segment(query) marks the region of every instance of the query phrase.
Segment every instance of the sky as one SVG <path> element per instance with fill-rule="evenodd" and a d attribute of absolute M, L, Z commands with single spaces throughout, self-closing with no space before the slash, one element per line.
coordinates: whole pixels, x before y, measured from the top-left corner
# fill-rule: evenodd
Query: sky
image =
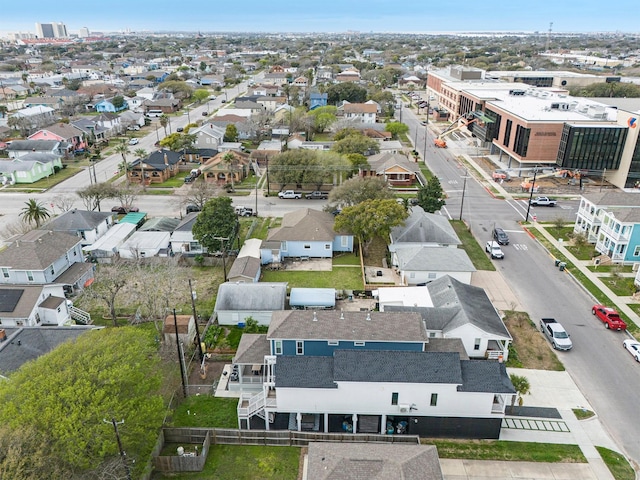
<path fill-rule="evenodd" d="M 28 9 L 20 1 L 5 1 L 1 11 L 0 34 L 19 31 L 35 33 L 35 23 L 64 22 L 69 33 L 76 33 L 82 26 L 96 32 L 135 31 L 248 32 L 342 32 L 346 31 L 416 33 L 512 31 L 546 32 L 553 21 L 552 32 L 639 32 L 640 26 L 637 3 L 629 0 L 619 0 L 612 4 L 616 8 L 607 8 L 607 4 L 599 0 L 535 0 L 527 2 L 516 0 L 453 1 L 449 0 L 407 0 L 400 2 L 389 0 L 324 0 L 320 2 L 308 0 L 246 0 L 240 1 L 218 0 L 207 1 L 185 0 L 112 0 L 93 2 L 73 0 L 28 0 Z"/>

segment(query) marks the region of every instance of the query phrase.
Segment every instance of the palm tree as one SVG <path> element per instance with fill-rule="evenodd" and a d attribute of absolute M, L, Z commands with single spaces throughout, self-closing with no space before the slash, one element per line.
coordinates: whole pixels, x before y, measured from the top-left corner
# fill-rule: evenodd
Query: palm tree
<path fill-rule="evenodd" d="M 228 170 L 231 180 L 231 191 L 234 191 L 234 177 L 235 177 L 234 173 L 237 163 L 237 159 L 235 155 L 231 152 L 227 152 L 223 157 L 223 162 L 228 166 Z"/>
<path fill-rule="evenodd" d="M 122 139 L 114 148 L 114 152 L 120 154 L 122 157 L 122 161 L 121 168 L 125 173 L 127 184 L 129 183 L 129 178 L 127 173 L 129 169 L 129 166 L 126 157 L 130 152 L 128 145 L 125 139 Z"/>
<path fill-rule="evenodd" d="M 147 156 L 147 154 L 146 150 L 142 148 L 139 148 L 134 151 L 134 155 L 138 157 L 140 159 L 141 173 L 142 177 L 141 178 L 141 183 L 144 189 L 145 188 L 144 167 L 144 160 Z"/>
<path fill-rule="evenodd" d="M 165 136 L 167 135 L 167 133 L 166 128 L 168 123 L 168 119 L 167 115 L 163 114 L 159 117 L 159 122 L 162 127 L 163 127 Z"/>
<path fill-rule="evenodd" d="M 519 405 L 522 405 L 522 396 L 530 392 L 530 384 L 527 378 L 523 376 L 513 374 L 509 376 L 517 395 L 512 396 L 511 407 L 511 411 L 513 411 L 514 404 L 517 396 L 519 400 Z"/>
<path fill-rule="evenodd" d="M 49 211 L 43 204 L 32 198 L 25 202 L 25 207 L 20 211 L 22 212 L 18 215 L 26 222 L 30 224 L 35 223 L 38 229 L 43 221 L 51 216 Z"/>

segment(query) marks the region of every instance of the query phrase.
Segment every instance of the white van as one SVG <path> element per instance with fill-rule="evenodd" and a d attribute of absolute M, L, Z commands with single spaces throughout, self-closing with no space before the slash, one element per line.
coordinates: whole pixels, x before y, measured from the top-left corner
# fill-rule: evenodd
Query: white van
<path fill-rule="evenodd" d="M 149 117 L 154 117 L 156 118 L 162 116 L 163 114 L 162 110 L 149 110 L 146 115 Z"/>

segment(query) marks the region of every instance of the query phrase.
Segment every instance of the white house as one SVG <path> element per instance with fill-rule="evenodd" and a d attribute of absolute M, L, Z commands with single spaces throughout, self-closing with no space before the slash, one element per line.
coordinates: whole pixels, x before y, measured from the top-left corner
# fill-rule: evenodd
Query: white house
<path fill-rule="evenodd" d="M 130 259 L 138 259 L 159 256 L 168 256 L 171 233 L 169 232 L 139 231 L 133 234 L 119 247 L 118 252 L 121 258 Z"/>
<path fill-rule="evenodd" d="M 214 311 L 217 316 L 219 325 L 236 325 L 244 323 L 249 316 L 262 325 L 269 325 L 274 311 L 284 310 L 286 297 L 287 283 L 232 283 L 228 282 L 220 285 L 218 291 Z"/>
<path fill-rule="evenodd" d="M 70 307 L 67 303 L 62 285 L 47 285 L 29 286 L 25 285 L 15 286 L 0 286 L 0 326 L 5 327 L 52 325 L 62 325 L 70 323 L 71 319 Z"/>
<path fill-rule="evenodd" d="M 412 247 L 401 247 L 396 248 L 394 254 L 402 285 L 414 285 L 425 284 L 439 278 L 447 275 L 469 285 L 473 274 L 476 270 L 465 250 L 456 248 Z"/>

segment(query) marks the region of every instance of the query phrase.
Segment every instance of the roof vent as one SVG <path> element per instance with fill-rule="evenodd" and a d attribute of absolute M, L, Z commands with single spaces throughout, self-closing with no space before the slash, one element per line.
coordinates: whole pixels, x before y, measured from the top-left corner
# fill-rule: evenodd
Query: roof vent
<path fill-rule="evenodd" d="M 317 314 L 314 310 L 313 315 L 313 321 L 317 321 Z"/>
<path fill-rule="evenodd" d="M 366 320 L 369 321 L 371 320 L 371 317 L 370 312 L 367 312 Z"/>

